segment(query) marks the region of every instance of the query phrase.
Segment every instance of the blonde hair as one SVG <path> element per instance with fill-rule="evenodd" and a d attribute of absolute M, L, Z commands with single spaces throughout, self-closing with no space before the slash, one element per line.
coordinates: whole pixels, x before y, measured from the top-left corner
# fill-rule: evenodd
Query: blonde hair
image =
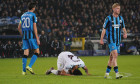
<path fill-rule="evenodd" d="M 112 6 L 112 8 L 114 8 L 118 6 L 120 6 L 120 4 L 118 3 L 114 3 Z"/>

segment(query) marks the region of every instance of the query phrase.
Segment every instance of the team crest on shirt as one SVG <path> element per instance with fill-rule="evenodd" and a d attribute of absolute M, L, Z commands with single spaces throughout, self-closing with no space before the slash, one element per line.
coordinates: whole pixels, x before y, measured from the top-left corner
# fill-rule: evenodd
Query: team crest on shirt
<path fill-rule="evenodd" d="M 36 23 L 37 21 L 37 16 L 36 18 Z"/>
<path fill-rule="evenodd" d="M 120 51 L 120 46 L 118 48 Z"/>
<path fill-rule="evenodd" d="M 122 20 L 120 20 L 120 23 L 122 23 Z"/>
<path fill-rule="evenodd" d="M 112 46 L 112 49 L 114 49 L 114 46 Z"/>

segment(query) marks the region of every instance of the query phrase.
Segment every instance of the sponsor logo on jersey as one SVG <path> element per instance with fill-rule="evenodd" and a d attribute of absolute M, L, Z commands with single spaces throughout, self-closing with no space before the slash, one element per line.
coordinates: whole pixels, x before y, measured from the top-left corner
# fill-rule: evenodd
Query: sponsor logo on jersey
<path fill-rule="evenodd" d="M 121 26 L 117 24 L 115 25 L 111 25 L 115 28 L 119 28 Z"/>
<path fill-rule="evenodd" d="M 114 46 L 112 46 L 112 49 L 114 49 Z"/>
<path fill-rule="evenodd" d="M 122 20 L 120 20 L 120 23 L 122 23 Z"/>

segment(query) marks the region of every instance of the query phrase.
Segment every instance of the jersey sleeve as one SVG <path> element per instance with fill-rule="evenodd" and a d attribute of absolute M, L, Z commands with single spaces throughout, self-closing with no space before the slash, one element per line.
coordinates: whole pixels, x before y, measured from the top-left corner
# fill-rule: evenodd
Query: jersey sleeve
<path fill-rule="evenodd" d="M 122 28 L 125 28 L 125 25 L 123 17 L 122 18 Z"/>
<path fill-rule="evenodd" d="M 84 68 L 85 66 L 84 62 L 83 64 L 81 64 L 77 67 L 82 68 L 80 67 Z"/>
<path fill-rule="evenodd" d="M 104 29 L 108 29 L 107 28 L 109 22 L 109 18 L 107 17 L 106 16 L 103 27 Z"/>
<path fill-rule="evenodd" d="M 19 23 L 21 24 L 21 19 Z"/>
<path fill-rule="evenodd" d="M 33 23 L 37 23 L 37 18 L 35 14 L 33 16 Z"/>
<path fill-rule="evenodd" d="M 80 68 L 84 68 L 85 67 L 85 63 L 80 59 L 78 66 Z"/>

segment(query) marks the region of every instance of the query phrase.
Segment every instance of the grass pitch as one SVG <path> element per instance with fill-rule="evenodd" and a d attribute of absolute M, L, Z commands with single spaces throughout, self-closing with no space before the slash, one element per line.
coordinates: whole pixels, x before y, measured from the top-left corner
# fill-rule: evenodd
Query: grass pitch
<path fill-rule="evenodd" d="M 138 54 L 137 56 L 129 55 L 124 56 L 120 55 L 118 58 L 118 60 L 119 72 L 125 76 L 121 79 L 115 79 L 115 73 L 112 68 L 110 75 L 111 77 L 112 75 L 112 79 L 104 79 L 104 76 L 107 64 L 109 57 L 107 56 L 100 56 L 92 57 L 94 56 L 86 57 L 80 57 L 85 63 L 89 70 L 89 73 L 93 75 L 89 76 L 87 76 L 82 69 L 80 69 L 83 73 L 85 75 L 81 76 L 57 76 L 52 74 L 48 75 L 45 75 L 46 70 L 53 66 L 56 70 L 57 66 L 56 65 L 57 59 L 56 57 L 42 58 L 38 58 L 36 62 L 33 67 L 33 69 L 36 74 L 37 75 L 31 75 L 28 71 L 26 76 L 21 75 L 22 69 L 22 60 L 21 58 L 11 59 L 0 59 L 0 84 L 140 84 L 140 57 Z M 26 64 L 29 64 L 30 58 L 28 58 L 28 63 Z"/>

